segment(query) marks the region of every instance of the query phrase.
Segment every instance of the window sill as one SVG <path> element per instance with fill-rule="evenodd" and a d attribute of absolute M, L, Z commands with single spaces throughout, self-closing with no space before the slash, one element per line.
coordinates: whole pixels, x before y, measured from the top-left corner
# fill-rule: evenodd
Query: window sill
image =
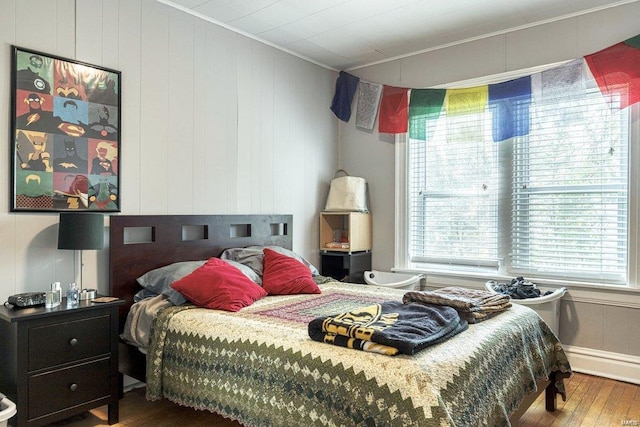
<path fill-rule="evenodd" d="M 640 309 L 640 288 L 635 288 L 625 285 L 594 284 L 563 280 L 534 279 L 525 277 L 542 288 L 553 288 L 566 287 L 568 292 L 563 299 L 578 302 L 634 308 Z M 489 280 L 510 281 L 512 277 L 503 276 L 494 272 L 477 270 L 473 271 L 462 270 L 457 271 L 433 268 L 424 269 L 408 268 L 391 268 L 392 271 L 400 273 L 425 274 L 427 288 L 438 288 L 450 286 L 458 286 L 476 289 L 485 289 L 485 283 Z"/>

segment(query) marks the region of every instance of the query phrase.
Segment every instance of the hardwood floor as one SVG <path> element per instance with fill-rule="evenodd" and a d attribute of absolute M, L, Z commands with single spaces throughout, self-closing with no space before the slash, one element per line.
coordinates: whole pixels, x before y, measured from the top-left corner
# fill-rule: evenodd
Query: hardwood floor
<path fill-rule="evenodd" d="M 529 427 L 538 426 L 550 427 L 555 426 L 591 426 L 595 427 L 616 426 L 640 426 L 640 386 L 632 384 L 594 376 L 575 373 L 565 382 L 567 397 L 566 403 L 559 397 L 556 412 L 547 412 L 544 408 L 544 395 L 541 395 L 520 420 L 519 426 Z"/>
<path fill-rule="evenodd" d="M 553 414 L 544 410 L 544 392 L 520 419 L 519 425 L 524 427 L 543 426 L 591 426 L 595 427 L 616 426 L 640 426 L 640 386 L 599 377 L 576 373 L 565 381 L 567 396 L 567 402 L 558 399 L 558 408 Z M 120 404 L 120 422 L 114 426 L 138 427 L 143 426 L 179 426 L 184 427 L 193 426 L 236 427 L 240 425 L 218 415 L 179 406 L 165 400 L 153 402 L 146 401 L 143 389 L 136 389 L 126 393 Z M 74 427 L 85 427 L 106 426 L 106 405 L 82 415 L 56 424 Z"/>

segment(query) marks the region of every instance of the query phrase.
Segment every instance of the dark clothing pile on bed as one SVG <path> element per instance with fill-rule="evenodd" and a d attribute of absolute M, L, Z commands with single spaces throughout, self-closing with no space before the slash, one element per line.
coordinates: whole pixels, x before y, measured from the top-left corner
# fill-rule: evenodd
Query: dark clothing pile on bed
<path fill-rule="evenodd" d="M 411 291 L 404 294 L 403 299 L 403 303 L 410 303 L 415 302 L 425 304 L 433 304 L 452 307 L 459 313 L 460 317 L 470 323 L 476 323 L 485 320 L 502 312 L 511 307 L 510 299 L 509 295 L 497 294 L 488 291 L 455 287 L 448 287 L 432 291 Z"/>
<path fill-rule="evenodd" d="M 554 291 L 548 291 L 543 294 L 532 282 L 526 280 L 522 277 L 518 277 L 511 280 L 510 284 L 504 283 L 498 283 L 493 288 L 495 292 L 508 295 L 514 299 L 524 299 L 535 298 L 550 294 Z"/>
<path fill-rule="evenodd" d="M 424 348 L 443 341 L 467 329 L 469 324 L 460 317 L 456 310 L 450 307 L 418 304 L 404 304 L 394 301 L 389 301 L 334 315 L 320 317 L 311 321 L 308 326 L 309 335 L 313 340 L 349 348 L 389 355 L 403 354 L 412 355 Z"/>

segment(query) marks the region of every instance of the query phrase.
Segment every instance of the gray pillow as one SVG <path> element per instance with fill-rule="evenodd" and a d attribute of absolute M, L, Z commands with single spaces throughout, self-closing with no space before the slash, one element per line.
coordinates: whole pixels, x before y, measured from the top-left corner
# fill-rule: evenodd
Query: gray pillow
<path fill-rule="evenodd" d="M 261 286 L 262 286 L 262 279 L 260 275 L 259 275 L 250 267 L 235 261 L 227 259 L 222 260 L 237 268 L 251 280 Z"/>
<path fill-rule="evenodd" d="M 138 298 L 142 299 L 149 296 L 153 296 L 161 294 L 165 295 L 174 305 L 182 305 L 187 301 L 180 293 L 171 288 L 171 283 L 184 277 L 203 265 L 207 260 L 200 260 L 198 261 L 187 261 L 174 263 L 150 271 L 139 277 L 137 281 L 144 289 L 136 294 L 134 301 Z"/>
<path fill-rule="evenodd" d="M 244 248 L 231 248 L 224 251 L 220 256 L 221 259 L 235 261 L 249 267 L 261 277 L 263 269 L 263 250 L 265 246 L 249 246 Z M 276 246 L 266 246 L 268 248 L 282 254 L 296 259 L 305 265 L 310 269 L 312 276 L 318 276 L 319 274 L 318 269 L 303 257 L 292 251 L 282 247 Z"/>

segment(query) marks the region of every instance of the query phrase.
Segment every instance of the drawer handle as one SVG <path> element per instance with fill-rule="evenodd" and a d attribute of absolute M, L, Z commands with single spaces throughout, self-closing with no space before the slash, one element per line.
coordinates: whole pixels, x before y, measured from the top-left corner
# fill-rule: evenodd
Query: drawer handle
<path fill-rule="evenodd" d="M 76 338 L 72 338 L 69 342 L 69 345 L 73 347 L 73 346 L 77 345 L 78 341 Z"/>
<path fill-rule="evenodd" d="M 78 389 L 78 385 L 76 383 L 72 383 L 69 387 L 70 391 L 74 392 Z"/>

